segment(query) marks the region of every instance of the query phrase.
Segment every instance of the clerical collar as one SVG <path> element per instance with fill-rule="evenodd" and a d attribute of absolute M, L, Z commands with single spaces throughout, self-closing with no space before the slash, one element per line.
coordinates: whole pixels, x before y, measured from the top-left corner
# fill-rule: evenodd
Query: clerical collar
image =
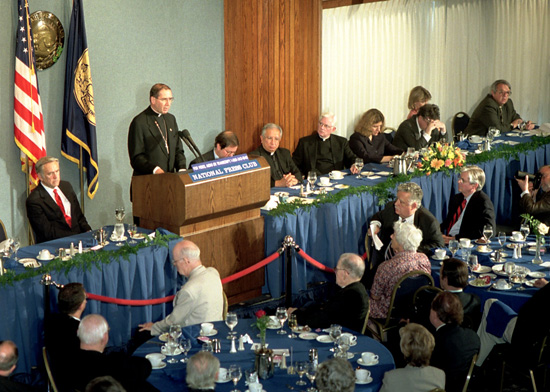
<path fill-rule="evenodd" d="M 323 142 L 329 139 L 331 135 L 327 136 L 329 137 L 323 138 L 320 136 L 319 137 Z"/>
<path fill-rule="evenodd" d="M 154 110 L 152 106 L 150 106 L 154 113 L 157 114 L 157 117 L 161 117 L 162 115 L 162 113 L 158 113 L 158 112 Z"/>

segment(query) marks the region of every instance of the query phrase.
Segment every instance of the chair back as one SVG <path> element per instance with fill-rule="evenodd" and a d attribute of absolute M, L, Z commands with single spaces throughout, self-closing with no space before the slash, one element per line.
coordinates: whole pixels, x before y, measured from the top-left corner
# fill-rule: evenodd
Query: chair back
<path fill-rule="evenodd" d="M 58 390 L 54 380 L 49 362 L 47 351 L 45 346 L 42 349 L 43 358 L 48 378 L 48 390 L 55 392 L 58 392 Z"/>
<path fill-rule="evenodd" d="M 1 219 L 0 221 L 0 242 L 1 242 L 7 239 L 7 233 L 4 225 Z"/>
<path fill-rule="evenodd" d="M 432 285 L 426 285 L 417 289 L 413 297 L 413 308 L 414 315 L 412 318 L 415 322 L 421 324 L 425 326 L 430 323 L 429 318 L 430 311 L 431 307 L 431 303 L 438 293 L 442 292 L 443 290 L 439 288 Z"/>
<path fill-rule="evenodd" d="M 370 311 L 370 305 L 367 310 L 367 312 L 365 316 L 364 323 L 361 332 L 364 336 L 367 329 L 369 317 Z"/>
<path fill-rule="evenodd" d="M 388 140 L 391 144 L 393 140 L 396 132 L 396 129 L 391 127 L 385 127 L 384 132 L 384 134 L 387 140 Z"/>
<path fill-rule="evenodd" d="M 459 112 L 454 115 L 454 116 L 452 120 L 452 124 L 453 136 L 457 137 L 456 136 L 457 134 L 462 133 L 469 123 L 470 119 L 470 117 L 467 113 L 463 112 Z"/>
<path fill-rule="evenodd" d="M 468 387 L 473 371 L 476 362 L 478 357 L 478 353 L 476 353 L 473 357 L 467 374 L 464 386 L 462 390 L 462 392 L 467 392 Z"/>
<path fill-rule="evenodd" d="M 223 300 L 223 310 L 222 314 L 223 320 L 226 320 L 226 318 L 228 310 L 228 300 L 225 292 L 222 288 Z"/>
<path fill-rule="evenodd" d="M 393 289 L 390 305 L 388 313 L 388 317 L 393 318 L 407 317 L 410 313 L 410 310 L 413 304 L 414 295 L 418 289 L 424 286 L 434 286 L 434 281 L 430 274 L 419 270 L 415 270 L 404 275 L 396 284 Z"/>

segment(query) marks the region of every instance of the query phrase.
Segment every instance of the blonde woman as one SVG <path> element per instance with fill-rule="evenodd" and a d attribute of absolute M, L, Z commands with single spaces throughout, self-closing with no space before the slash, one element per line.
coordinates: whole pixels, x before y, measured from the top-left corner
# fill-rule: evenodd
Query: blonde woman
<path fill-rule="evenodd" d="M 418 114 L 418 109 L 423 106 L 431 100 L 432 96 L 428 90 L 421 86 L 415 86 L 411 91 L 409 95 L 408 103 L 408 107 L 410 111 L 407 117 L 408 120 L 413 116 Z"/>

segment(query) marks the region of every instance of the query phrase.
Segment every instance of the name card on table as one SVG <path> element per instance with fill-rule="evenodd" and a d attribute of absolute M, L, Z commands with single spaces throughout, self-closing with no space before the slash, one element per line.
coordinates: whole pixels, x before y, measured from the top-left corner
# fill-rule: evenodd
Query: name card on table
<path fill-rule="evenodd" d="M 224 158 L 212 161 L 192 165 L 193 172 L 189 174 L 190 179 L 194 182 L 210 179 L 230 174 L 256 169 L 261 167 L 257 160 L 249 160 L 247 154 L 243 154 L 228 158 Z"/>

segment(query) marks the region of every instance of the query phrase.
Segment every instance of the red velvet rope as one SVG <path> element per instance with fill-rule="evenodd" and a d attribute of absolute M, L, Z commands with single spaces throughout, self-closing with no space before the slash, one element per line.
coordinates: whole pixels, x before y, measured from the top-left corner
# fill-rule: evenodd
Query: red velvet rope
<path fill-rule="evenodd" d="M 240 278 L 270 263 L 274 260 L 278 258 L 282 252 L 282 249 L 280 249 L 274 253 L 263 260 L 239 272 L 227 277 L 222 280 L 222 284 L 225 284 Z"/>
<path fill-rule="evenodd" d="M 303 251 L 302 249 L 298 248 L 298 254 L 304 258 L 305 260 L 319 269 L 323 271 L 328 272 L 334 273 L 335 272 L 333 269 L 326 266 L 315 260 L 310 256 Z"/>

